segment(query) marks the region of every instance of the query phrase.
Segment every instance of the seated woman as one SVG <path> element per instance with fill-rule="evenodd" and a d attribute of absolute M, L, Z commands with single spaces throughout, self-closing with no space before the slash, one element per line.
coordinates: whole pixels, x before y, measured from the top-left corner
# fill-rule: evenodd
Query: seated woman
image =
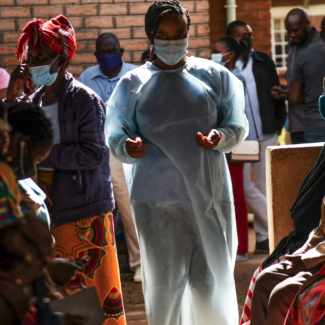
<path fill-rule="evenodd" d="M 83 325 L 88 319 L 88 317 L 65 314 L 54 314 L 43 299 L 51 297 L 52 289 L 46 283 L 46 273 L 43 267 L 49 268 L 53 270 L 53 265 L 58 265 L 53 258 L 51 246 L 51 235 L 46 225 L 34 216 L 27 216 L 23 218 L 9 223 L 4 226 L 0 226 L 0 323 L 8 325 L 23 324 L 30 325 L 35 324 L 62 325 Z M 61 268 L 57 271 L 67 274 L 67 268 Z M 75 274 L 70 272 L 68 280 Z M 35 309 L 35 298 L 37 298 L 37 304 Z M 52 299 L 57 297 L 52 295 Z"/>
<path fill-rule="evenodd" d="M 50 226 L 50 217 L 46 206 L 44 202 L 46 198 L 46 195 L 31 178 L 22 179 L 17 181 L 15 176 L 10 166 L 4 161 L 0 161 L 0 172 L 5 175 L 8 185 L 17 205 L 19 202 L 20 208 L 19 214 L 25 215 L 33 213 Z M 23 105 L 24 112 L 20 114 L 19 110 L 13 109 L 6 110 L 6 105 L 0 101 L 0 119 L 2 119 L 0 126 L 0 145 L 2 158 L 11 161 L 13 160 L 9 152 L 10 140 L 9 133 L 12 129 L 4 119 L 7 119 L 9 114 L 9 118 L 16 128 L 16 132 L 26 132 L 35 131 L 32 126 L 28 131 L 28 126 L 24 124 L 24 129 L 19 128 L 19 126 L 15 121 L 25 117 L 23 116 L 29 114 L 31 117 L 27 122 L 37 123 L 39 118 L 44 118 L 45 127 L 51 132 L 51 124 L 45 117 L 40 109 L 35 109 L 35 107 L 27 105 Z M 7 127 L 3 128 L 3 123 L 7 123 Z M 15 133 L 11 132 L 11 137 Z M 46 140 L 47 143 L 50 140 Z"/>
<path fill-rule="evenodd" d="M 34 305 L 32 284 L 37 281 L 43 269 L 52 258 L 51 239 L 50 233 L 46 226 L 38 219 L 32 216 L 28 216 L 23 219 L 18 219 L 14 221 L 8 222 L 4 225 L 0 224 L 0 323 L 8 325 L 21 324 L 25 324 L 31 304 Z"/>
<path fill-rule="evenodd" d="M 129 72 L 121 79 L 107 105 L 108 112 L 107 127 L 109 145 L 113 155 L 124 163 L 133 164 L 130 179 L 130 196 L 135 215 L 142 256 L 142 262 L 145 280 L 143 284 L 147 316 L 150 324 L 161 325 L 194 324 L 217 325 L 238 325 L 238 312 L 233 274 L 237 247 L 237 240 L 231 183 L 224 153 L 230 151 L 242 142 L 247 132 L 247 121 L 244 112 L 244 95 L 242 83 L 225 68 L 208 60 L 186 56 L 189 36 L 190 18 L 187 11 L 178 0 L 158 0 L 150 6 L 145 19 L 146 34 L 153 45 L 157 59 Z M 134 138 L 130 138 L 123 133 L 122 125 Z"/>
<path fill-rule="evenodd" d="M 50 121 L 46 117 L 40 108 L 34 105 L 28 104 L 17 104 L 10 106 L 5 115 L 5 107 L 1 102 L 0 111 L 0 118 L 6 116 L 11 129 L 9 133 L 5 129 L 0 134 L 1 152 L 3 156 L 0 160 L 0 172 L 2 176 L 3 183 L 6 183 L 9 187 L 15 207 L 14 211 L 17 210 L 16 217 L 20 217 L 24 214 L 20 211 L 19 205 L 21 198 L 17 184 L 17 180 L 25 179 L 34 176 L 36 172 L 36 165 L 47 157 L 52 147 L 53 135 Z M 5 222 L 5 218 L 3 218 L 2 223 Z"/>
<path fill-rule="evenodd" d="M 45 287 L 44 280 L 47 274 L 43 272 L 44 266 L 58 284 L 62 285 L 74 276 L 76 271 L 82 272 L 82 268 L 57 259 L 53 259 L 53 253 L 51 247 L 52 241 L 48 225 L 31 215 L 29 208 L 21 211 L 18 206 L 20 202 L 19 194 L 13 195 L 17 191 L 16 178 L 22 181 L 27 177 L 35 176 L 36 164 L 42 161 L 48 154 L 52 147 L 53 135 L 50 122 L 46 117 L 40 107 L 32 104 L 13 104 L 8 110 L 6 115 L 12 129 L 2 129 L 1 132 L 10 131 L 7 137 L 0 136 L 1 140 L 7 149 L 4 158 L 8 163 L 0 161 L 0 200 L 1 204 L 0 217 L 0 261 L 0 323 L 8 325 L 14 324 L 18 321 L 25 322 L 28 315 L 31 316 L 27 322 L 33 320 L 33 316 L 29 313 L 29 301 L 32 297 L 31 294 L 38 296 L 36 289 L 41 285 Z M 58 316 L 52 315 L 50 324 L 61 324 L 62 320 L 67 325 L 79 320 L 79 324 L 83 324 L 87 319 L 82 317 L 67 315 Z M 37 190 L 36 184 L 31 187 Z M 29 191 L 31 186 L 29 181 Z"/>
<path fill-rule="evenodd" d="M 302 285 L 311 277 L 320 271 L 325 262 L 325 199 L 323 199 L 322 216 L 319 227 L 315 229 L 311 232 L 308 240 L 303 247 L 298 250 L 291 255 L 286 256 L 286 260 L 278 264 L 272 265 L 259 274 L 256 281 L 252 302 L 251 313 L 251 325 L 283 325 L 290 307 L 297 293 Z"/>

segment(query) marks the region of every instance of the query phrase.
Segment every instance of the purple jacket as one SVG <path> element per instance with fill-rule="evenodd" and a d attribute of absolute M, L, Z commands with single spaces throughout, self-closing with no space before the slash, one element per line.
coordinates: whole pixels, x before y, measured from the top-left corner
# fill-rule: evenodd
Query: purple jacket
<path fill-rule="evenodd" d="M 61 143 L 54 146 L 49 156 L 40 166 L 54 168 L 54 175 L 52 191 L 53 210 L 51 214 L 53 225 L 59 225 L 74 222 L 87 218 L 91 218 L 113 210 L 115 205 L 111 181 L 111 176 L 109 164 L 109 149 L 106 144 L 104 130 L 106 111 L 104 103 L 96 93 L 73 78 L 71 74 L 67 73 L 68 79 L 64 85 L 60 88 L 56 96 L 58 100 L 60 135 Z M 41 96 L 46 88 L 42 87 L 30 97 L 28 101 L 38 104 Z"/>

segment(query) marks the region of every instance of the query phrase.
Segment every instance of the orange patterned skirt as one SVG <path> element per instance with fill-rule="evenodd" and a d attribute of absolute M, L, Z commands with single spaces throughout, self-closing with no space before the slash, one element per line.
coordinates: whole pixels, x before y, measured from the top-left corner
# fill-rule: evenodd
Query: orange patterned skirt
<path fill-rule="evenodd" d="M 86 287 L 90 287 L 95 286 L 107 319 L 104 323 L 106 325 L 122 325 L 126 324 L 123 301 L 121 291 L 120 277 L 117 256 L 114 233 L 113 216 L 112 212 L 105 214 L 96 217 L 50 228 L 56 242 L 54 249 L 56 257 L 67 258 L 71 260 L 84 257 L 89 255 L 90 258 L 86 265 L 84 274 L 78 276 L 66 286 L 66 290 L 71 294 L 79 291 Z M 40 170 L 38 176 L 40 186 L 48 196 L 46 203 L 51 213 L 51 198 L 50 196 L 53 178 L 53 172 Z"/>

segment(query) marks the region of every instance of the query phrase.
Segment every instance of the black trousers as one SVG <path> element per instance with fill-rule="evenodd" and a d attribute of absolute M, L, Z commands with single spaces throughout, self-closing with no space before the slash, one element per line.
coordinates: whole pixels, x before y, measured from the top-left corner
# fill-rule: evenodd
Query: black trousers
<path fill-rule="evenodd" d="M 304 132 L 292 132 L 294 133 L 290 133 L 291 139 L 292 144 L 303 144 L 305 142 L 304 137 Z"/>

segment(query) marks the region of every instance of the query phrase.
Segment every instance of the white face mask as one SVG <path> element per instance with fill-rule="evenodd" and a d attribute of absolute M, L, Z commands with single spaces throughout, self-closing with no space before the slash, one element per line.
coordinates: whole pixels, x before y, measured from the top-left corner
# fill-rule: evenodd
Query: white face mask
<path fill-rule="evenodd" d="M 59 55 L 55 58 L 55 59 L 50 65 L 46 65 L 31 67 L 29 69 L 31 75 L 31 79 L 34 85 L 39 86 L 49 86 L 53 84 L 56 80 L 58 75 L 58 71 L 52 74 L 50 72 L 51 65 L 58 59 Z"/>
<path fill-rule="evenodd" d="M 225 62 L 222 61 L 223 56 L 227 55 L 228 54 L 232 52 L 228 52 L 223 55 L 220 53 L 214 53 L 211 55 L 211 59 L 212 61 L 224 66 L 224 65 L 230 61 L 230 59 Z"/>
<path fill-rule="evenodd" d="M 188 36 L 187 38 L 178 40 L 164 40 L 154 39 L 154 51 L 157 56 L 166 64 L 170 66 L 173 66 L 180 62 L 185 56 L 188 51 L 187 52 L 188 44 Z"/>

